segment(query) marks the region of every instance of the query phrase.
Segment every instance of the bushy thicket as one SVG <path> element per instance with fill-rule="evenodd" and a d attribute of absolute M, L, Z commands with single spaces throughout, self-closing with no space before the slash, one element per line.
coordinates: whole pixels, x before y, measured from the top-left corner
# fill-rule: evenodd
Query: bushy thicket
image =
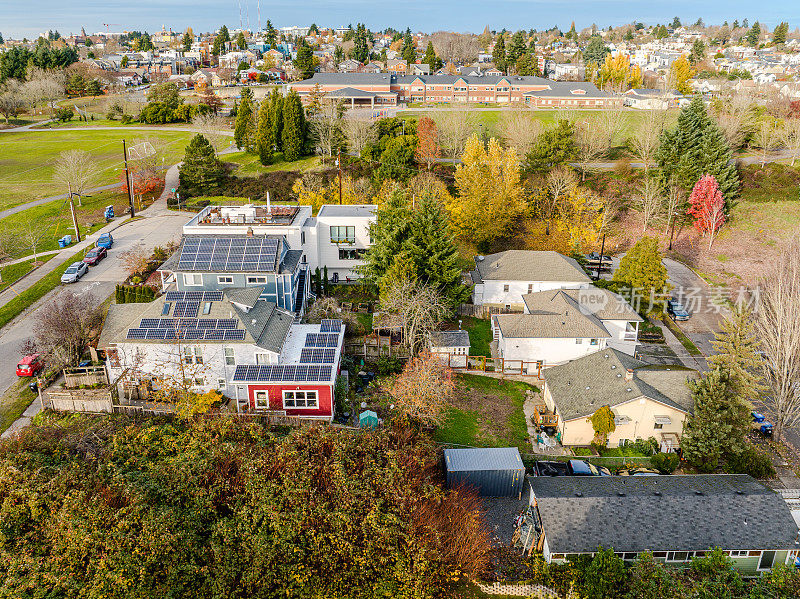
<path fill-rule="evenodd" d="M 443 593 L 456 572 L 477 573 L 487 564 L 488 536 L 482 527 L 474 497 L 441 490 L 437 451 L 428 440 L 407 429 L 355 432 L 313 426 L 279 437 L 258 424 L 223 418 L 200 418 L 193 422 L 158 420 L 133 421 L 121 416 L 94 417 L 70 416 L 47 425 L 30 427 L 17 439 L 0 443 L 0 597 L 164 598 L 339 597 L 434 597 Z"/>

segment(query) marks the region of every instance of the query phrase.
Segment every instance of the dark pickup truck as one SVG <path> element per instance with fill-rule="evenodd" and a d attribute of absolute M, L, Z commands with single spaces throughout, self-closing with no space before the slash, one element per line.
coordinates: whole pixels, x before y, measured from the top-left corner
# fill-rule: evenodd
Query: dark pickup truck
<path fill-rule="evenodd" d="M 568 462 L 546 461 L 536 461 L 533 468 L 534 476 L 610 476 L 611 474 L 607 468 L 600 466 L 596 466 L 584 460 L 569 460 Z"/>

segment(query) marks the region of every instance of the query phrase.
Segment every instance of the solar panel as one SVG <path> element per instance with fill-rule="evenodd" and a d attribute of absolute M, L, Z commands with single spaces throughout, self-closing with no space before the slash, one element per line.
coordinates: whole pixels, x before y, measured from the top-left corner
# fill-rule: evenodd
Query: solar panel
<path fill-rule="evenodd" d="M 199 301 L 186 301 L 182 302 L 177 302 L 173 314 L 176 317 L 196 317 L 198 313 L 199 307 Z"/>
<path fill-rule="evenodd" d="M 283 365 L 283 372 L 281 378 L 282 381 L 291 381 L 295 380 L 296 369 L 296 365 Z"/>
<path fill-rule="evenodd" d="M 218 329 L 205 329 L 205 333 L 204 340 L 224 340 L 224 330 Z"/>
<path fill-rule="evenodd" d="M 183 336 L 185 339 L 198 340 L 204 339 L 204 329 L 187 329 L 183 332 Z"/>
<path fill-rule="evenodd" d="M 178 291 L 168 291 L 165 296 L 165 301 L 169 302 L 182 301 L 184 298 L 184 292 Z"/>
<path fill-rule="evenodd" d="M 160 318 L 145 318 L 140 320 L 140 328 L 158 328 L 160 322 Z"/>
<path fill-rule="evenodd" d="M 336 352 L 336 348 L 326 348 L 323 353 L 323 358 L 321 361 L 324 363 L 333 363 L 335 360 Z"/>
<path fill-rule="evenodd" d="M 310 363 L 333 363 L 335 359 L 336 349 L 322 348 L 314 348 L 306 347 L 301 350 L 299 362 L 307 364 Z"/>
<path fill-rule="evenodd" d="M 224 329 L 224 340 L 244 340 L 245 336 L 245 330 L 238 330 Z"/>
<path fill-rule="evenodd" d="M 218 320 L 209 318 L 198 318 L 196 327 L 206 329 L 213 329 L 217 327 Z"/>
<path fill-rule="evenodd" d="M 308 381 L 308 375 L 309 365 L 297 365 L 295 373 L 295 380 L 300 381 Z"/>
<path fill-rule="evenodd" d="M 194 236 L 185 240 L 180 254 L 178 266 L 179 270 L 199 270 L 220 272 L 235 271 L 245 271 L 274 272 L 281 241 L 275 237 L 255 237 L 243 239 L 213 237 L 209 238 L 202 237 L 198 239 Z"/>
<path fill-rule="evenodd" d="M 260 382 L 265 382 L 271 380 L 272 370 L 273 372 L 273 367 L 269 365 L 262 365 L 257 367 L 257 373 L 254 379 Z"/>
<path fill-rule="evenodd" d="M 153 339 L 165 339 L 166 337 L 167 329 L 146 329 L 146 339 L 150 340 Z"/>
<path fill-rule="evenodd" d="M 319 381 L 328 380 L 331 378 L 332 370 L 333 366 L 320 366 L 320 376 L 315 380 Z"/>
<path fill-rule="evenodd" d="M 306 337 L 305 347 L 338 347 L 338 334 L 324 334 L 308 333 Z"/>
<path fill-rule="evenodd" d="M 203 301 L 207 301 L 211 302 L 216 301 L 222 301 L 223 297 L 222 291 L 205 291 L 203 294 Z"/>
<path fill-rule="evenodd" d="M 342 324 L 342 320 L 328 319 L 323 319 L 321 322 L 320 333 L 336 333 L 340 332 Z"/>
<path fill-rule="evenodd" d="M 328 365 L 309 364 L 311 365 L 255 365 L 245 366 L 241 365 L 236 367 L 233 378 L 234 381 L 262 382 L 284 382 L 288 381 L 307 382 L 329 382 L 334 368 Z"/>
<path fill-rule="evenodd" d="M 135 328 L 127 330 L 126 339 L 145 339 L 147 331 L 144 329 Z"/>
<path fill-rule="evenodd" d="M 227 329 L 235 329 L 238 324 L 238 319 L 233 318 L 229 319 L 218 319 L 216 323 L 216 328 Z"/>

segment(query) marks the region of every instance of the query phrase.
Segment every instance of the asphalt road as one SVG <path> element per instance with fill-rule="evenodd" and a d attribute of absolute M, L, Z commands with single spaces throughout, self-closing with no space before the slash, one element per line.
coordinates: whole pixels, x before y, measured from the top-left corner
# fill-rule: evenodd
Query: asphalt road
<path fill-rule="evenodd" d="M 106 259 L 93 268 L 77 283 L 60 286 L 42 298 L 25 313 L 0 330 L 0 355 L 3 359 L 0 371 L 0 393 L 4 392 L 18 380 L 15 373 L 15 367 L 20 356 L 21 345 L 31 336 L 38 312 L 43 305 L 57 300 L 61 293 L 71 293 L 90 296 L 97 306 L 101 303 L 115 290 L 115 285 L 126 278 L 127 274 L 122 267 L 119 256 L 125 252 L 140 246 L 149 250 L 179 237 L 184 223 L 188 220 L 189 215 L 166 210 L 165 196 L 140 214 L 141 218 L 125 224 L 113 232 L 114 244 Z M 38 401 L 34 401 L 24 417 L 18 421 L 2 435 L 5 437 L 28 423 L 38 410 Z M 168 172 L 168 190 L 170 176 Z"/>

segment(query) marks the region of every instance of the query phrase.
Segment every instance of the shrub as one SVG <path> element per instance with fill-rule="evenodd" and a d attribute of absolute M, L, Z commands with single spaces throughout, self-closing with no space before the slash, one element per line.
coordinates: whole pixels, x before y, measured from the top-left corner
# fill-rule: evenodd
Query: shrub
<path fill-rule="evenodd" d="M 679 461 L 679 456 L 675 453 L 657 453 L 651 457 L 650 464 L 662 474 L 672 474 L 677 468 Z"/>
<path fill-rule="evenodd" d="M 751 445 L 738 454 L 733 454 L 727 457 L 726 462 L 726 471 L 738 474 L 747 474 L 755 478 L 762 479 L 774 476 L 776 472 L 768 455 Z"/>
<path fill-rule="evenodd" d="M 381 356 L 378 360 L 376 366 L 379 375 L 388 375 L 400 373 L 403 369 L 403 363 L 399 358 L 392 356 Z"/>
<path fill-rule="evenodd" d="M 55 110 L 55 117 L 59 120 L 63 122 L 69 121 L 74 117 L 74 113 L 71 109 L 67 108 L 59 108 Z"/>

